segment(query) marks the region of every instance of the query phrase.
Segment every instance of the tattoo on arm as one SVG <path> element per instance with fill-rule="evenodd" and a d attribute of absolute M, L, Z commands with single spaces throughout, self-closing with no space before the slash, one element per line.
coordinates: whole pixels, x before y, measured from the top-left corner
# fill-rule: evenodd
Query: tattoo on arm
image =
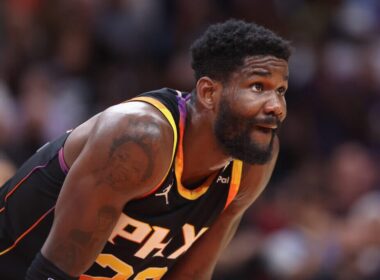
<path fill-rule="evenodd" d="M 116 209 L 110 206 L 105 206 L 100 208 L 97 214 L 96 224 L 94 225 L 94 229 L 89 231 L 85 231 L 81 229 L 74 229 L 69 232 L 67 240 L 61 243 L 53 249 L 52 254 L 53 259 L 63 267 L 66 268 L 79 268 L 85 266 L 85 260 L 89 252 L 100 249 L 102 248 L 98 248 L 104 240 L 104 235 L 111 232 L 113 226 L 116 222 L 118 217 Z"/>
<path fill-rule="evenodd" d="M 162 128 L 160 122 L 155 120 L 150 116 L 140 116 L 136 118 L 131 117 L 123 121 L 122 126 L 118 126 L 119 131 L 112 130 L 108 139 L 101 138 L 101 142 L 95 142 L 100 146 L 108 142 L 108 150 L 99 151 L 99 159 L 103 161 L 90 171 L 91 179 L 95 178 L 94 188 L 98 196 L 107 193 L 107 197 L 114 195 L 119 198 L 124 196 L 119 194 L 128 194 L 127 199 L 133 198 L 131 191 L 132 188 L 138 189 L 149 184 L 153 177 L 155 170 L 155 159 L 162 143 Z M 74 221 L 75 217 L 70 217 L 73 221 L 70 228 L 61 232 L 59 241 L 49 248 L 48 255 L 61 269 L 70 272 L 80 272 L 89 267 L 97 256 L 116 223 L 120 212 L 120 202 L 125 198 L 117 200 L 116 205 L 97 205 L 97 213 L 89 213 L 91 217 L 85 216 L 87 222 L 83 225 Z M 91 203 L 101 203 L 107 200 L 102 198 Z"/>
<path fill-rule="evenodd" d="M 159 145 L 160 129 L 158 124 L 146 121 L 145 122 L 143 117 L 141 120 L 137 120 L 133 119 L 129 120 L 125 133 L 118 136 L 113 139 L 108 155 L 108 160 L 100 174 L 100 179 L 97 184 L 106 184 L 114 190 L 118 192 L 124 192 L 129 189 L 123 187 L 127 185 L 137 187 L 152 177 L 154 164 L 154 155 Z"/>

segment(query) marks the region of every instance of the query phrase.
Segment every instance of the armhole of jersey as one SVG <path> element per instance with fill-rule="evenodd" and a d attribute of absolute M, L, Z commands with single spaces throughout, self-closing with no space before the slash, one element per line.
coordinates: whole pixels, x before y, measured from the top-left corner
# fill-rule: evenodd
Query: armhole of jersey
<path fill-rule="evenodd" d="M 242 171 L 243 162 L 239 160 L 234 160 L 233 163 L 232 171 L 231 180 L 229 191 L 226 203 L 224 209 L 225 210 L 230 204 L 236 196 L 238 192 L 240 186 Z"/>
<path fill-rule="evenodd" d="M 175 154 L 177 143 L 177 127 L 175 123 L 174 119 L 171 113 L 166 106 L 156 99 L 151 97 L 141 96 L 142 97 L 137 97 L 127 101 L 125 102 L 132 102 L 136 101 L 143 102 L 147 103 L 153 106 L 161 112 L 165 117 L 171 126 L 173 130 L 174 137 L 173 138 L 174 143 L 173 144 L 173 148 L 170 165 L 169 166 L 167 171 L 165 175 L 161 180 L 153 189 L 148 192 L 137 198 L 135 199 L 141 199 L 150 195 L 156 191 L 162 184 L 164 182 L 170 171 L 172 166 Z"/>

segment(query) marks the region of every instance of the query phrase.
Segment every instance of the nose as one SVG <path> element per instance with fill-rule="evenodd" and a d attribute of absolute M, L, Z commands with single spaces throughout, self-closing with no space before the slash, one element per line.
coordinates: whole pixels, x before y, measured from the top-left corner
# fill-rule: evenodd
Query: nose
<path fill-rule="evenodd" d="M 286 115 L 286 104 L 284 98 L 280 96 L 275 93 L 272 93 L 269 98 L 265 104 L 264 110 L 265 114 L 273 115 L 277 117 L 278 119 L 282 121 L 285 119 Z"/>

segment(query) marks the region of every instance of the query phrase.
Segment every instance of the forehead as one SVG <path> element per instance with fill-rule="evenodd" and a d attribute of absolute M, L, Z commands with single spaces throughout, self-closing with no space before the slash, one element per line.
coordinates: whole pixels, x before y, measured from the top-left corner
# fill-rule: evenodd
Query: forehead
<path fill-rule="evenodd" d="M 278 75 L 282 76 L 284 80 L 288 80 L 289 73 L 288 64 L 286 60 L 278 58 L 273 56 L 263 55 L 256 56 L 250 56 L 245 58 L 242 65 L 237 72 L 241 75 L 248 77 L 254 75 L 265 76 L 269 76 Z"/>

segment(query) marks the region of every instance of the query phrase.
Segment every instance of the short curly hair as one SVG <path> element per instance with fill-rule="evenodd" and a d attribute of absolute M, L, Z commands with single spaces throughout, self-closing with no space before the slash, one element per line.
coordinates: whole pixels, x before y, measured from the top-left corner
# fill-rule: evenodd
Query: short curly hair
<path fill-rule="evenodd" d="M 231 74 L 244 64 L 244 60 L 247 56 L 260 55 L 271 55 L 281 59 L 288 60 L 291 54 L 291 50 L 290 43 L 271 31 L 261 26 L 254 23 L 248 23 L 242 20 L 231 19 L 223 23 L 214 24 L 209 27 L 202 36 L 195 41 L 190 48 L 192 59 L 192 67 L 195 73 L 196 80 L 203 76 L 207 76 L 222 82 L 227 82 Z"/>

